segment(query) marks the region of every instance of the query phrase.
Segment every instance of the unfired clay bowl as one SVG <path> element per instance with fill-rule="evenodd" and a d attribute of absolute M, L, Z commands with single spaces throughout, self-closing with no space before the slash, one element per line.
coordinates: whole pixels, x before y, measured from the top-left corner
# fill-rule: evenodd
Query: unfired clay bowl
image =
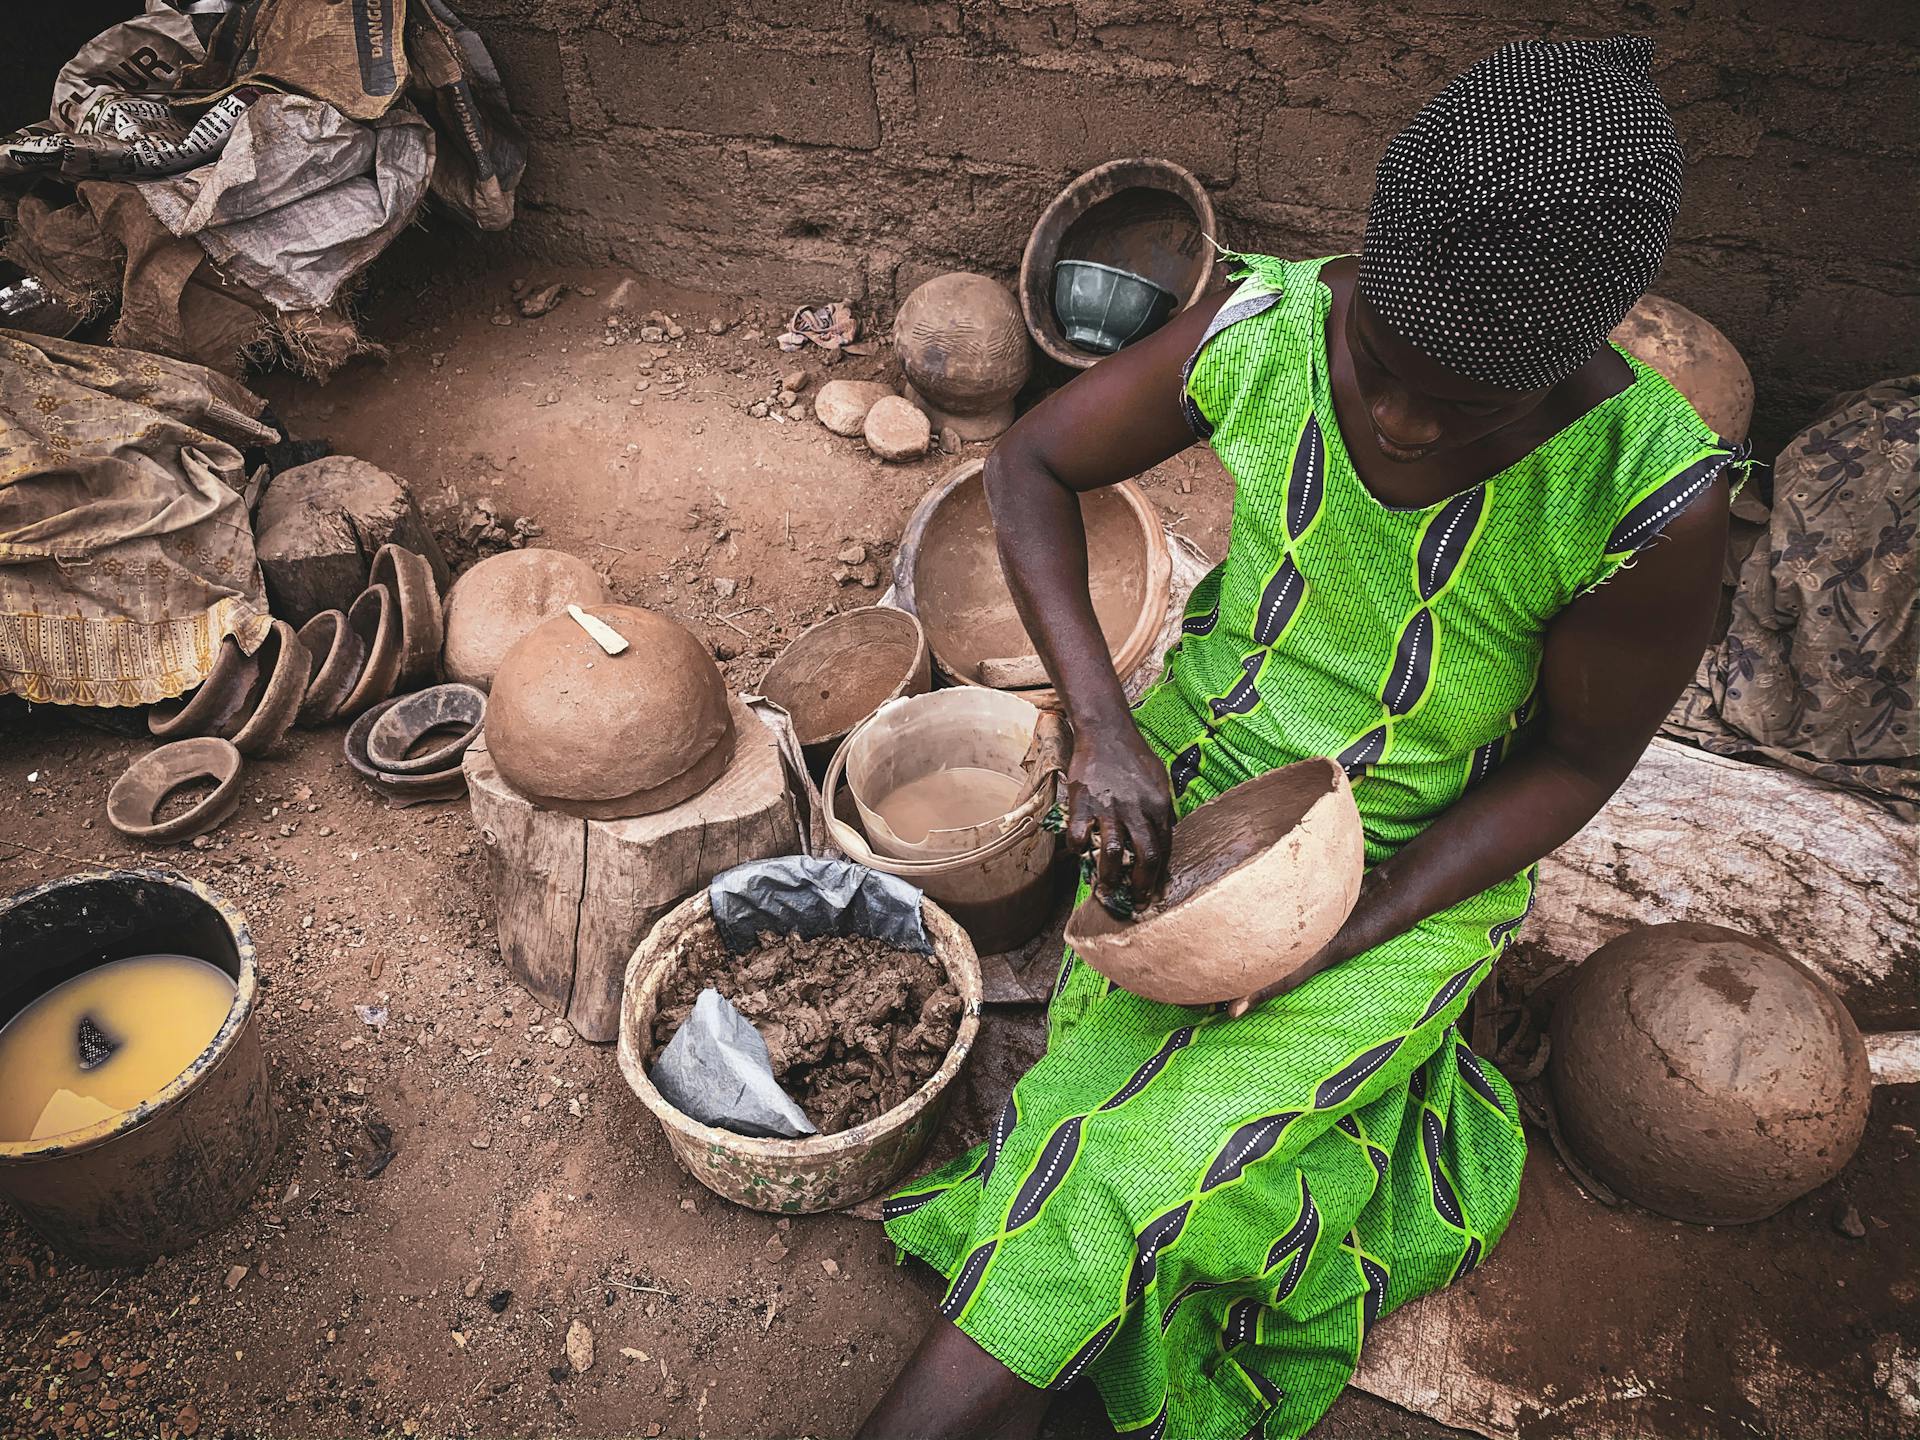
<path fill-rule="evenodd" d="M 165 744 L 136 759 L 110 789 L 106 804 L 109 821 L 122 835 L 151 844 L 175 843 L 209 831 L 229 817 L 239 802 L 243 759 L 231 741 L 216 737 L 197 737 Z M 162 822 L 154 818 L 168 795 L 184 785 L 211 778 L 216 787 L 191 809 Z"/>
<path fill-rule="evenodd" d="M 345 611 L 329 609 L 314 616 L 296 632 L 309 657 L 309 675 L 305 694 L 296 715 L 296 724 L 317 728 L 337 718 L 345 701 L 357 683 L 367 655 L 366 643 L 348 622 Z"/>
<path fill-rule="evenodd" d="M 354 720 L 345 733 L 343 744 L 344 755 L 350 766 L 367 781 L 374 782 L 381 778 L 382 772 L 369 758 L 367 750 L 367 737 L 373 725 L 404 698 L 396 696 L 387 698 L 372 706 Z"/>
<path fill-rule="evenodd" d="M 367 657 L 357 680 L 337 712 L 344 716 L 354 715 L 389 696 L 397 682 L 403 658 L 401 626 L 397 603 L 385 585 L 371 585 L 355 599 L 348 611 L 349 624 L 360 638 L 367 652 Z"/>
<path fill-rule="evenodd" d="M 478 562 L 460 575 L 446 598 L 443 655 L 447 679 L 487 690 L 510 648 L 535 627 L 575 603 L 591 611 L 609 600 L 602 579 L 586 561 L 556 549 L 530 548 L 505 551 Z"/>
<path fill-rule="evenodd" d="M 919 622 L 904 611 L 878 605 L 849 610 L 812 626 L 797 637 L 765 673 L 760 692 L 787 711 L 807 759 L 822 770 L 849 731 L 890 699 L 925 693 L 931 686 L 930 650 Z"/>
<path fill-rule="evenodd" d="M 438 676 L 444 624 L 441 603 L 430 561 L 418 554 L 390 542 L 377 550 L 369 572 L 369 585 L 385 585 L 395 598 L 398 606 L 402 653 L 397 684 L 410 689 L 432 683 Z"/>
<path fill-rule="evenodd" d="M 259 673 L 255 659 L 243 653 L 237 640 L 230 634 L 222 640 L 214 664 L 205 681 L 182 700 L 156 704 L 148 710 L 148 729 L 155 738 L 171 740 L 200 735 L 230 736 L 245 718 L 247 701 Z"/>
<path fill-rule="evenodd" d="M 1857 1150 L 1868 1119 L 1872 1080 L 1865 1045 L 1851 1016 L 1825 982 L 1775 944 L 1719 926 L 1683 922 L 1635 929 L 1611 941 L 1582 963 L 1553 1012 L 1548 1069 L 1561 1136 L 1598 1179 L 1635 1203 L 1680 1220 L 1711 1224 L 1746 1223 L 1765 1218 L 1836 1175 Z"/>
<path fill-rule="evenodd" d="M 567 614 L 545 621 L 514 646 L 496 675 L 485 719 L 486 745 L 502 778 L 536 804 L 585 818 L 610 819 L 650 814 L 684 802 L 705 789 L 725 771 L 735 751 L 735 729 L 724 678 L 704 645 L 675 620 L 638 607 L 608 604 L 590 612 L 630 643 L 620 655 L 609 655 Z"/>
<path fill-rule="evenodd" d="M 384 711 L 367 732 L 366 750 L 369 762 L 387 777 L 428 774 L 458 765 L 465 751 L 481 732 L 486 710 L 486 696 L 474 687 L 452 683 L 435 686 L 403 697 L 398 704 Z M 446 737 L 422 753 L 413 753 L 414 747 L 433 731 L 445 729 Z"/>
<path fill-rule="evenodd" d="M 1197 807 L 1174 826 L 1165 894 L 1131 921 L 1116 919 L 1091 895 L 1070 917 L 1065 938 L 1084 962 L 1131 993 L 1165 1003 L 1198 1007 L 1241 998 L 1285 981 L 1313 960 L 1344 924 L 1358 898 L 1364 867 L 1364 835 L 1345 771 L 1330 759 L 1312 759 L 1269 771 Z"/>
<path fill-rule="evenodd" d="M 304 697 L 311 668 L 309 655 L 288 623 L 276 619 L 255 657 L 259 677 L 250 715 L 231 738 L 236 748 L 245 756 L 260 756 L 279 742 L 289 728 Z"/>

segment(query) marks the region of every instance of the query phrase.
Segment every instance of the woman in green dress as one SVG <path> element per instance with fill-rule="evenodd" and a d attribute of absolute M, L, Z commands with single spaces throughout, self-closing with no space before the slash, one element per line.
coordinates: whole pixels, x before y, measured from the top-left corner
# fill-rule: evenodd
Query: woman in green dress
<path fill-rule="evenodd" d="M 1527 913 L 1536 861 L 1585 825 L 1629 772 L 1702 652 L 1714 612 L 1734 452 L 1662 377 L 1605 342 L 1660 267 L 1679 198 L 1681 153 L 1639 40 L 1507 46 L 1450 84 L 1390 145 L 1380 166 L 1361 256 L 1299 263 L 1243 256 L 1234 290 L 1200 304 L 1035 407 L 996 449 L 986 473 L 1005 571 L 1074 726 L 1067 837 L 1091 857 L 1096 888 L 1155 894 L 1176 816 L 1263 770 L 1313 755 L 1339 759 L 1365 822 L 1369 869 L 1356 910 L 1304 982 L 1215 1011 L 1154 1004 L 1115 987 L 1066 954 L 1054 994 L 1047 1053 L 1018 1084 L 987 1142 L 886 1202 L 889 1235 L 948 1280 L 933 1329 L 862 1431 L 871 1437 L 1032 1435 L 1050 1393 L 1089 1376 L 1122 1435 L 1282 1439 L 1306 1433 L 1346 1384 L 1369 1329 L 1385 1313 L 1483 1262 L 1514 1212 L 1525 1147 L 1511 1088 L 1465 1045 L 1455 1021 Z M 1236 485 L 1228 558 L 1196 588 L 1164 678 L 1129 711 L 1089 600 L 1077 493 L 1137 474 L 1198 440 L 1210 443 Z"/>

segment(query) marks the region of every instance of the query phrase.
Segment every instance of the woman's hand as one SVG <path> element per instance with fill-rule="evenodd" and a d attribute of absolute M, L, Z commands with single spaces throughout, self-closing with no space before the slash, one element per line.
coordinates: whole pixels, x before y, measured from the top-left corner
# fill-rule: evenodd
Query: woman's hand
<path fill-rule="evenodd" d="M 1074 752 L 1067 774 L 1066 841 L 1076 853 L 1091 853 L 1095 863 L 1095 896 L 1107 896 L 1123 888 L 1135 909 L 1157 897 L 1164 882 L 1174 816 L 1171 785 L 1167 769 L 1133 724 L 1129 714 L 1076 736 Z"/>

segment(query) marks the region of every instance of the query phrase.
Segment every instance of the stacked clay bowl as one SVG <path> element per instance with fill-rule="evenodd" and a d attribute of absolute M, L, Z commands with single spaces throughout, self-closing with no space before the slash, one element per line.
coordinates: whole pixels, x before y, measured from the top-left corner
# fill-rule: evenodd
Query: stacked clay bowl
<path fill-rule="evenodd" d="M 487 749 L 506 784 L 542 808 L 590 819 L 617 819 L 654 813 L 682 803 L 703 791 L 726 771 L 735 750 L 735 724 L 725 680 L 701 641 L 674 620 L 638 607 L 603 604 L 589 613 L 627 642 L 619 654 L 610 654 L 566 613 L 544 621 L 513 646 L 495 676 L 484 727 Z"/>
<path fill-rule="evenodd" d="M 302 726 L 316 727 L 360 715 L 398 690 L 430 685 L 437 679 L 443 628 L 442 604 L 429 560 L 416 553 L 391 544 L 381 547 L 372 561 L 368 586 L 344 612 L 333 608 L 316 614 L 301 628 L 300 638 L 308 654 L 307 676 L 295 717 Z"/>
<path fill-rule="evenodd" d="M 1149 1000 L 1196 1007 L 1235 1000 L 1310 974 L 1313 960 L 1340 930 L 1358 899 L 1364 865 L 1364 835 L 1347 777 L 1338 763 L 1315 758 L 1269 771 L 1200 805 L 1175 825 L 1163 896 L 1128 920 L 1115 917 L 1095 896 L 1085 899 L 1070 918 L 1065 938 L 1082 960 L 1123 988 Z"/>
<path fill-rule="evenodd" d="M 348 729 L 344 743 L 347 762 L 393 805 L 402 806 L 457 797 L 467 790 L 462 762 L 466 750 L 481 733 L 487 709 L 487 696 L 474 687 L 450 682 L 405 695 L 387 698 L 368 709 Z"/>
<path fill-rule="evenodd" d="M 310 666 L 308 651 L 290 626 L 276 619 L 254 655 L 245 655 L 233 635 L 226 636 L 205 682 L 180 700 L 157 704 L 148 711 L 148 728 L 153 737 L 167 741 L 209 736 L 230 741 L 243 756 L 258 756 L 274 747 L 292 724 L 306 689 Z"/>

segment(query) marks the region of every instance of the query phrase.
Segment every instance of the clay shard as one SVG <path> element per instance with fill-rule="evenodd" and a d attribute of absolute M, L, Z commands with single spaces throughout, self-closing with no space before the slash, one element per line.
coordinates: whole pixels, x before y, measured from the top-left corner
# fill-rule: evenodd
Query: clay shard
<path fill-rule="evenodd" d="M 1129 920 L 1118 920 L 1091 896 L 1076 909 L 1067 927 L 1066 940 L 1086 963 L 1134 994 L 1165 1003 L 1203 1006 L 1244 997 L 1287 979 L 1313 960 L 1344 924 L 1357 900 L 1364 868 L 1364 833 L 1345 773 L 1330 760 L 1314 758 L 1267 772 L 1198 807 L 1175 825 L 1166 885 L 1161 899 Z"/>

